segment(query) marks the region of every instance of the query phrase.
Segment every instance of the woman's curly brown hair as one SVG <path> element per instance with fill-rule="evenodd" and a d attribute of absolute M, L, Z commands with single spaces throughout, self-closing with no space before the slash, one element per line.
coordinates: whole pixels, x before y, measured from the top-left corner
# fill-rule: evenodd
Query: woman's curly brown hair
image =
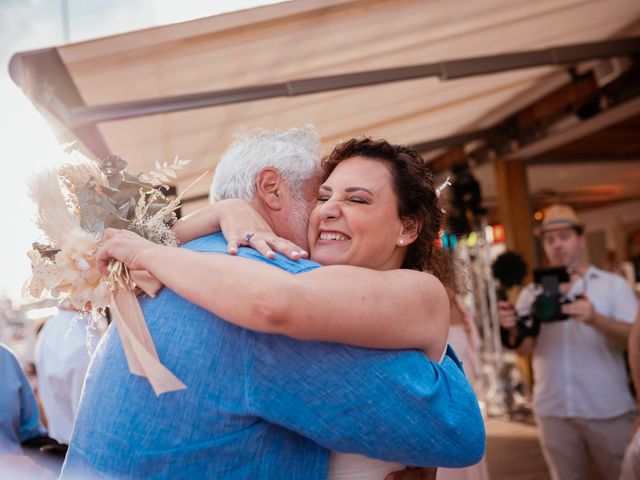
<path fill-rule="evenodd" d="M 443 214 L 438 204 L 438 197 L 433 181 L 433 175 L 431 169 L 417 151 L 411 148 L 365 137 L 360 139 L 352 139 L 337 145 L 329 155 L 322 160 L 324 181 L 342 161 L 357 156 L 380 161 L 388 167 L 391 173 L 398 202 L 398 214 L 401 219 L 414 219 L 421 222 L 422 226 L 415 242 L 408 246 L 407 253 L 401 268 L 430 272 L 440 280 L 452 295 L 457 291 L 455 277 L 451 263 L 442 250 L 436 245 L 443 220 Z"/>

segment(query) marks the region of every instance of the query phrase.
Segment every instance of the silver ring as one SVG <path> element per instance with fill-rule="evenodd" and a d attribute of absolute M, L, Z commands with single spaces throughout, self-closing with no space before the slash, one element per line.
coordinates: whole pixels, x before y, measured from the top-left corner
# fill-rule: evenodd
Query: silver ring
<path fill-rule="evenodd" d="M 245 235 L 245 240 L 248 242 L 250 242 L 251 238 L 256 234 L 254 232 L 250 232 Z"/>

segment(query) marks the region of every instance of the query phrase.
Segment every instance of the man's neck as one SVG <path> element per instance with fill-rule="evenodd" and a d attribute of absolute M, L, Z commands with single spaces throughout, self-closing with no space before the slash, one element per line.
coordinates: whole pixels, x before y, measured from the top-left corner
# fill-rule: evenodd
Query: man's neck
<path fill-rule="evenodd" d="M 569 269 L 570 274 L 571 276 L 571 280 L 566 289 L 565 294 L 579 281 L 585 277 L 589 268 L 589 264 L 585 263 L 581 263 L 577 266 Z"/>
<path fill-rule="evenodd" d="M 273 224 L 273 220 L 270 214 L 270 210 L 261 202 L 257 199 L 254 199 L 251 203 L 251 205 L 255 210 L 270 227 L 275 230 Z"/>
<path fill-rule="evenodd" d="M 578 266 L 572 267 L 570 267 L 570 271 L 577 273 L 580 275 L 585 275 L 589 267 L 589 264 L 582 262 L 577 265 Z"/>

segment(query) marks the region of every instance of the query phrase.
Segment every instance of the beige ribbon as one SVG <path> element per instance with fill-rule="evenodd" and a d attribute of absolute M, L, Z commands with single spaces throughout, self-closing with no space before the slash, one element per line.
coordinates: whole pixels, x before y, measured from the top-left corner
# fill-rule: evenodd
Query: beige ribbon
<path fill-rule="evenodd" d="M 117 286 L 112 295 L 110 305 L 112 312 L 113 319 L 118 329 L 130 372 L 133 374 L 147 378 L 157 396 L 169 392 L 188 388 L 161 363 L 134 291 Z M 138 287 L 148 294 L 153 297 L 163 285 L 146 271 L 130 271 L 130 277 Z"/>

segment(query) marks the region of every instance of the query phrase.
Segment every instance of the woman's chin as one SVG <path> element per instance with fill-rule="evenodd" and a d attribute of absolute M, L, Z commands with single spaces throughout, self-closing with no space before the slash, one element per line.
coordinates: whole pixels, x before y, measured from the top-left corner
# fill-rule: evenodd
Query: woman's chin
<path fill-rule="evenodd" d="M 332 254 L 328 252 L 318 251 L 312 251 L 310 258 L 317 263 L 324 266 L 333 265 L 342 265 L 346 264 L 342 255 Z"/>

